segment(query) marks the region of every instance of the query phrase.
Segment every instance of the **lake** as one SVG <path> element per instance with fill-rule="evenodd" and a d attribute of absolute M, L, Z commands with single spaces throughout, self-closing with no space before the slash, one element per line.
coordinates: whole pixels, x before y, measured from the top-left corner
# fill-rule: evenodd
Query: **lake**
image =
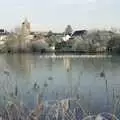
<path fill-rule="evenodd" d="M 39 93 L 44 93 L 43 97 L 44 101 L 49 101 L 60 100 L 68 98 L 75 98 L 79 96 L 81 103 L 80 103 L 85 110 L 92 114 L 97 114 L 103 112 L 108 112 L 116 114 L 117 117 L 119 117 L 119 113 L 120 107 L 119 102 L 120 96 L 120 56 L 104 57 L 77 57 L 72 57 L 68 56 L 64 57 L 43 57 L 39 55 L 23 54 L 1 54 L 0 57 L 0 95 L 1 105 L 3 102 L 3 97 L 9 95 L 13 95 L 17 85 L 17 100 L 22 101 L 25 105 L 31 109 L 33 109 L 37 103 L 37 97 Z M 12 98 L 6 98 L 10 100 Z"/>

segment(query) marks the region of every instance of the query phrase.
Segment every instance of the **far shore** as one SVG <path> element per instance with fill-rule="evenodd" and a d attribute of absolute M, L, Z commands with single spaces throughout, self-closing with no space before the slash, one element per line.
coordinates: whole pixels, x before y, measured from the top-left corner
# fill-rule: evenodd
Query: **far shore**
<path fill-rule="evenodd" d="M 0 52 L 0 54 L 33 54 L 46 55 L 54 55 L 52 54 L 57 55 L 115 55 L 115 54 L 119 55 L 119 53 L 105 52 L 92 52 L 88 51 L 90 52 L 76 51 L 38 51 L 34 52 L 28 51 L 11 51 L 7 52 Z"/>

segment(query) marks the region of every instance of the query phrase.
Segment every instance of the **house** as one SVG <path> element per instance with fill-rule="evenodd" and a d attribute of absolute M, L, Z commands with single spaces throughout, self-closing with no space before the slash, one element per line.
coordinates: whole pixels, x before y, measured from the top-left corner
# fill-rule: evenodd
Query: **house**
<path fill-rule="evenodd" d="M 97 48 L 96 47 L 96 52 L 106 52 L 107 48 L 106 46 L 101 46 Z"/>
<path fill-rule="evenodd" d="M 55 45 L 54 45 L 50 47 L 50 50 L 54 51 L 55 49 Z"/>
<path fill-rule="evenodd" d="M 71 36 L 71 37 L 82 36 L 87 34 L 87 30 L 76 30 L 78 31 L 74 31 Z"/>
<path fill-rule="evenodd" d="M 81 36 L 83 39 L 85 34 L 86 35 L 87 34 L 87 30 L 76 30 L 78 31 L 74 31 L 71 35 L 67 35 L 62 38 L 63 41 L 68 41 L 68 40 L 76 38 L 77 39 L 81 39 Z"/>
<path fill-rule="evenodd" d="M 29 35 L 25 37 L 25 43 L 29 43 L 33 40 L 34 36 L 35 35 Z"/>
<path fill-rule="evenodd" d="M 63 37 L 62 39 L 63 41 L 67 41 L 72 37 L 70 35 L 67 35 Z"/>
<path fill-rule="evenodd" d="M 3 45 L 4 44 L 6 40 L 8 35 L 9 35 L 9 32 L 5 31 L 7 30 L 1 29 L 0 30 L 0 45 Z"/>
<path fill-rule="evenodd" d="M 71 35 L 66 35 L 63 37 L 62 38 L 63 41 L 68 41 L 70 39 L 76 38 L 76 36 L 79 40 L 79 37 L 85 37 L 83 36 L 87 34 L 87 30 L 76 30 L 78 31 L 74 31 Z"/>

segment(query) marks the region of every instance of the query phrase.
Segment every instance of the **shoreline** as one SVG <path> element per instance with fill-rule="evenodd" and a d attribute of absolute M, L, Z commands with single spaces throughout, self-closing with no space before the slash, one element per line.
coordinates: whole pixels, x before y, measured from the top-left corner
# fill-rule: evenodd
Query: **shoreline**
<path fill-rule="evenodd" d="M 50 55 L 40 55 L 40 58 L 111 58 L 113 56 L 111 55 L 52 55 L 54 56 Z"/>
<path fill-rule="evenodd" d="M 28 55 L 26 54 L 31 55 L 39 55 L 40 58 L 111 58 L 113 56 L 117 56 L 115 55 L 119 56 L 116 54 L 110 54 L 103 52 L 105 53 L 82 53 L 78 52 L 80 53 L 76 52 L 46 52 L 42 53 L 38 52 L 12 52 L 8 53 L 4 52 L 2 53 L 0 51 L 1 56 L 3 54 L 8 55 L 26 55 L 24 54 Z"/>
<path fill-rule="evenodd" d="M 37 54 L 35 53 L 43 54 L 47 54 L 45 53 L 49 54 L 48 53 L 63 54 L 110 54 L 114 52 L 104 51 L 86 51 L 88 50 L 84 51 L 80 51 L 66 50 L 57 50 L 51 51 L 53 50 L 46 50 L 43 49 L 35 51 L 27 50 L 16 50 L 4 51 L 0 50 L 0 53 L 4 53 L 15 54 L 16 53 L 20 54 L 23 53 L 21 54 L 26 53 Z"/>

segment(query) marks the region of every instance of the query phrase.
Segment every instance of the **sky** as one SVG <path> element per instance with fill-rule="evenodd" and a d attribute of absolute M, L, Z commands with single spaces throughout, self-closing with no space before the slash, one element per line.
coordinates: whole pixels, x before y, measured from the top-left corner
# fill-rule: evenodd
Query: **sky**
<path fill-rule="evenodd" d="M 21 22 L 26 18 L 31 22 L 31 27 L 33 31 L 46 31 L 50 30 L 58 32 L 63 32 L 66 26 L 66 25 L 70 24 L 73 28 L 74 29 L 101 29 L 115 27 L 120 28 L 120 13 L 119 15 L 120 9 L 120 0 L 0 0 L 0 16 L 1 14 L 0 21 L 0 28 L 4 28 L 8 30 L 13 30 L 15 27 L 20 26 Z"/>

